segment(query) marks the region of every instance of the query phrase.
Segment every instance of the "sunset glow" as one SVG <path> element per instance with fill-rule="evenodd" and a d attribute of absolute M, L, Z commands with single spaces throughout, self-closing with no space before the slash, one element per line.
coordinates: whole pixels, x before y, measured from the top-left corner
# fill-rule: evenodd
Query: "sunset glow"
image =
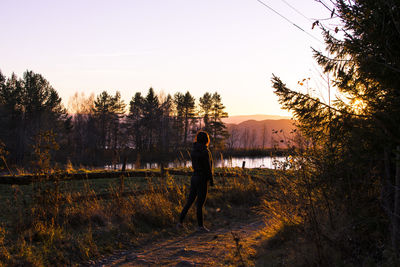
<path fill-rule="evenodd" d="M 267 9 L 256 1 L 244 1 L 234 0 L 190 2 L 181 0 L 167 1 L 81 1 L 55 2 L 46 0 L 36 1 L 2 1 L 0 23 L 4 25 L 2 41 L 0 45 L 0 70 L 9 77 L 13 71 L 19 76 L 27 69 L 43 74 L 60 94 L 65 105 L 75 92 L 98 93 L 104 90 L 113 93 L 119 89 L 125 102 L 129 102 L 135 91 L 145 92 L 152 86 L 156 92 L 173 93 L 189 90 L 197 99 L 206 91 L 219 92 L 230 115 L 268 114 L 275 115 L 289 115 L 286 111 L 281 110 L 272 91 L 270 79 L 273 72 L 294 87 L 300 78 L 315 76 L 311 48 L 321 49 L 323 45 Z M 317 29 L 311 30 L 312 19 L 307 20 L 281 1 L 272 1 L 271 6 L 294 21 L 301 27 L 322 40 Z M 327 15 L 322 6 L 314 1 L 289 1 L 308 18 L 319 18 Z"/>
<path fill-rule="evenodd" d="M 0 266 L 372 266 L 400 266 L 400 30 L 400 1 L 314 0 L 145 0 L 75 0 L 65 1 L 43 0 L 1 0 L 0 91 Z"/>
<path fill-rule="evenodd" d="M 367 105 L 366 104 L 362 99 L 358 98 L 357 98 L 353 100 L 351 104 L 353 109 L 354 109 L 355 112 L 359 114 L 365 109 Z"/>

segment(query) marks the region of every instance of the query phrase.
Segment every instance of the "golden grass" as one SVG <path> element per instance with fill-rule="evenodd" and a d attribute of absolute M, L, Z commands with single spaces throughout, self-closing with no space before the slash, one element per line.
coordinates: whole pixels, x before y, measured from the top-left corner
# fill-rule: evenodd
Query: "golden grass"
<path fill-rule="evenodd" d="M 3 223 L 0 227 L 0 265 L 15 266 L 75 265 L 87 260 L 109 253 L 116 249 L 127 248 L 145 238 L 154 238 L 158 235 L 174 234 L 174 227 L 188 192 L 189 177 L 173 177 L 168 175 L 164 178 L 148 178 L 142 181 L 140 188 L 147 190 L 148 194 L 124 197 L 122 195 L 126 186 L 122 178 L 109 184 L 107 189 L 102 188 L 112 196 L 107 199 L 89 197 L 99 192 L 93 189 L 95 182 L 85 182 L 80 188 L 69 186 L 65 184 L 60 188 L 61 183 L 56 180 L 52 181 L 42 180 L 28 186 L 3 187 L 3 190 L 11 190 L 7 195 L 7 201 L 3 201 L 3 207 L 7 206 L 2 219 Z M 236 205 L 255 206 L 265 190 L 267 185 L 238 170 L 231 169 L 226 171 L 233 177 L 216 178 L 216 185 L 210 194 L 207 203 L 206 219 L 216 215 L 215 207 L 230 207 Z M 193 210 L 188 215 L 187 222 L 190 227 L 195 224 L 195 218 Z M 266 177 L 262 171 L 253 171 L 252 176 Z M 239 212 L 242 210 L 225 208 L 224 212 Z M 77 196 L 81 197 L 79 201 L 74 200 Z M 134 188 L 134 183 L 128 186 Z"/>

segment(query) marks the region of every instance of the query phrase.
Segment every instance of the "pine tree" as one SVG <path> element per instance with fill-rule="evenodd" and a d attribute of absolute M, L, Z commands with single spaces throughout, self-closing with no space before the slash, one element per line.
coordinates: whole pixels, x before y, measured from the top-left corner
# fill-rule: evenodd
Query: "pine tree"
<path fill-rule="evenodd" d="M 226 128 L 226 125 L 221 120 L 228 117 L 228 113 L 224 111 L 226 107 L 222 103 L 221 97 L 216 91 L 212 96 L 212 101 L 210 121 L 209 125 L 212 142 L 214 148 L 218 148 L 222 149 L 224 146 L 224 141 L 228 138 L 229 134 Z"/>
<path fill-rule="evenodd" d="M 4 141 L 10 154 L 10 158 L 12 162 L 17 162 L 21 160 L 23 155 L 23 132 L 24 128 L 22 124 L 23 111 L 22 102 L 22 82 L 17 78 L 15 74 L 12 74 L 10 79 L 6 80 L 6 77 L 2 76 L 0 72 L 0 122 L 1 126 L 0 135 L 0 140 Z"/>
<path fill-rule="evenodd" d="M 111 96 L 104 90 L 100 95 L 99 94 L 94 102 L 94 106 L 93 111 L 95 117 L 99 128 L 100 135 L 99 144 L 102 149 L 116 149 L 118 146 L 118 139 L 120 131 L 120 120 L 123 115 L 125 111 L 125 105 L 123 101 L 119 92 L 116 92 L 115 96 Z"/>
<path fill-rule="evenodd" d="M 196 116 L 195 109 L 195 98 L 191 95 L 189 91 L 187 91 L 184 96 L 183 100 L 184 114 L 183 112 L 184 118 L 184 140 L 183 142 L 185 147 L 187 147 L 187 143 L 188 135 L 189 135 L 190 125 L 194 124 L 196 119 L 195 114 Z"/>
<path fill-rule="evenodd" d="M 182 143 L 183 138 L 184 134 L 184 95 L 179 92 L 174 95 L 173 101 L 174 105 L 174 118 L 175 116 L 174 123 L 174 128 L 177 133 L 177 137 L 176 142 L 178 144 Z"/>
<path fill-rule="evenodd" d="M 211 109 L 213 104 L 212 100 L 212 96 L 210 93 L 206 92 L 199 100 L 200 114 L 202 117 L 204 124 L 204 130 L 207 132 L 211 132 L 210 127 L 210 121 Z"/>
<path fill-rule="evenodd" d="M 131 125 L 130 129 L 132 132 L 131 136 L 132 135 L 134 139 L 135 148 L 139 151 L 143 149 L 143 127 L 142 123 L 144 108 L 144 101 L 145 101 L 140 92 L 137 92 L 130 102 L 130 110 L 129 115 L 130 125 Z"/>
<path fill-rule="evenodd" d="M 121 120 L 125 115 L 126 104 L 124 102 L 121 98 L 121 94 L 118 90 L 113 98 L 112 96 L 111 110 L 110 111 L 113 117 L 111 123 L 112 133 L 113 137 L 113 141 L 112 148 L 115 150 L 119 150 L 126 146 L 127 145 L 125 135 L 125 123 Z"/>
<path fill-rule="evenodd" d="M 187 143 L 190 127 L 195 119 L 195 99 L 188 90 L 184 95 L 180 93 L 175 94 L 174 100 L 176 107 L 177 127 L 179 132 L 181 132 L 183 136 L 183 146 L 187 148 Z"/>
<path fill-rule="evenodd" d="M 172 118 L 173 114 L 173 99 L 172 97 L 169 93 L 166 98 L 162 101 L 161 106 L 160 106 L 162 114 L 160 128 L 160 139 L 159 141 L 162 152 L 168 152 L 172 141 L 172 136 L 174 135 L 173 122 Z"/>
<path fill-rule="evenodd" d="M 380 204 L 378 199 L 382 197 L 383 207 L 387 213 L 392 225 L 392 242 L 394 250 L 398 253 L 400 245 L 400 191 L 395 189 L 400 188 L 400 129 L 400 72 L 400 10 L 397 1 L 348 1 L 339 0 L 331 2 L 335 5 L 330 11 L 332 16 L 337 16 L 344 25 L 332 31 L 327 30 L 318 20 L 313 25 L 319 24 L 324 32 L 327 53 L 314 51 L 316 60 L 331 77 L 342 96 L 347 97 L 347 101 L 337 100 L 330 106 L 319 99 L 291 90 L 276 76 L 272 77 L 273 86 L 281 104 L 285 108 L 292 111 L 302 133 L 310 140 L 313 150 L 308 152 L 299 162 L 303 162 L 302 169 L 309 177 L 312 187 L 299 189 L 314 195 L 315 201 L 310 201 L 309 205 L 325 206 L 333 228 L 335 224 L 334 214 L 351 214 L 354 218 L 365 212 L 365 199 L 369 199 L 368 206 Z M 367 233 L 352 232 L 352 239 L 373 244 L 373 240 L 365 240 Z M 383 186 L 382 194 L 377 194 L 377 179 Z M 370 227 L 365 221 L 363 226 L 357 224 L 357 229 Z M 307 215 L 315 221 L 319 219 L 311 213 Z M 340 236 L 340 232 L 335 233 Z"/>
<path fill-rule="evenodd" d="M 341 30 L 345 33 L 345 38 L 341 40 L 325 29 L 325 40 L 331 55 L 327 56 L 320 52 L 315 52 L 316 58 L 326 71 L 331 71 L 335 76 L 337 85 L 343 93 L 348 94 L 353 104 L 359 102 L 363 104 L 360 111 L 347 106 L 347 110 L 358 112 L 365 116 L 364 121 L 368 122 L 369 134 L 380 143 L 374 150 L 369 151 L 370 154 L 385 159 L 381 170 L 383 189 L 383 195 L 384 206 L 393 226 L 392 231 L 392 244 L 397 254 L 400 250 L 400 191 L 392 189 L 400 187 L 400 147 L 400 97 L 400 7 L 398 1 L 379 1 L 365 0 L 348 2 L 342 1 L 337 1 L 335 7 L 337 11 L 331 11 L 340 17 L 344 25 Z M 346 107 L 346 103 L 341 103 L 341 107 Z"/>
<path fill-rule="evenodd" d="M 26 156 L 30 156 L 35 137 L 42 131 L 46 131 L 53 130 L 59 133 L 56 141 L 60 142 L 63 136 L 70 128 L 70 119 L 65 110 L 61 104 L 61 99 L 56 91 L 42 75 L 27 70 L 23 75 L 23 79 L 18 79 L 16 75 L 12 74 L 11 78 L 6 80 L 4 76 L 0 74 L 0 109 L 2 109 L 0 116 L 3 131 L 0 132 L 0 138 L 4 138 L 4 141 L 7 147 L 11 152 L 10 156 L 12 161 L 18 163 L 23 163 Z"/>
<path fill-rule="evenodd" d="M 112 96 L 105 91 L 104 91 L 99 95 L 97 96 L 94 102 L 94 106 L 93 110 L 94 116 L 96 120 L 100 135 L 98 140 L 100 145 L 101 149 L 105 150 L 105 149 L 109 148 L 110 141 L 109 139 L 110 123 L 112 119 L 111 109 L 112 101 Z"/>
<path fill-rule="evenodd" d="M 143 117 L 143 124 L 146 130 L 146 148 L 149 150 L 153 149 L 157 143 L 160 124 L 161 115 L 161 111 L 160 104 L 158 98 L 155 94 L 153 88 L 150 88 L 144 102 Z"/>

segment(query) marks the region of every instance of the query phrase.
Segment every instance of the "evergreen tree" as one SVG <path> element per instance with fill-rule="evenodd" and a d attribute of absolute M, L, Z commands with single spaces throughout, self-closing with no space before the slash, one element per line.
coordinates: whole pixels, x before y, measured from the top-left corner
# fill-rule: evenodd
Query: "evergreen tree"
<path fill-rule="evenodd" d="M 191 127 L 190 127 L 196 119 L 195 114 L 195 99 L 188 90 L 185 94 L 179 93 L 175 94 L 174 98 L 174 102 L 176 107 L 176 127 L 180 135 L 184 147 L 187 147 L 187 142 Z"/>
<path fill-rule="evenodd" d="M 207 132 L 211 132 L 210 127 L 210 121 L 211 109 L 213 104 L 212 100 L 212 96 L 210 93 L 206 92 L 199 100 L 200 114 L 202 117 L 204 124 L 204 130 Z"/>
<path fill-rule="evenodd" d="M 135 148 L 139 151 L 143 149 L 143 128 L 142 123 L 144 108 L 144 103 L 145 101 L 140 92 L 137 92 L 130 102 L 130 110 L 128 118 L 129 118 L 132 132 L 131 136 L 132 135 L 134 139 Z"/>
<path fill-rule="evenodd" d="M 99 132 L 98 143 L 101 149 L 105 149 L 109 148 L 109 144 L 110 142 L 109 137 L 110 123 L 113 118 L 111 113 L 112 97 L 105 90 L 99 95 L 97 96 L 94 102 L 94 106 L 93 111 L 97 126 Z"/>
<path fill-rule="evenodd" d="M 188 90 L 185 94 L 179 93 L 175 94 L 175 99 L 174 99 L 176 107 L 177 113 L 178 128 L 179 127 L 181 127 L 181 131 L 183 136 L 183 146 L 186 147 L 190 128 L 190 126 L 195 118 L 195 100 L 193 96 L 191 95 L 189 91 Z"/>
<path fill-rule="evenodd" d="M 121 120 L 125 115 L 126 104 L 124 102 L 121 98 L 121 94 L 118 90 L 115 95 L 112 99 L 111 111 L 113 118 L 111 122 L 112 132 L 113 138 L 113 142 L 112 146 L 114 150 L 119 150 L 126 146 L 127 145 L 125 135 L 125 123 Z"/>
<path fill-rule="evenodd" d="M 116 149 L 118 146 L 118 139 L 121 128 L 120 127 L 120 120 L 125 111 L 125 105 L 123 101 L 119 92 L 116 92 L 115 96 L 111 96 L 104 90 L 100 95 L 99 94 L 94 102 L 93 112 L 96 119 L 100 135 L 99 144 L 102 149 Z"/>
<path fill-rule="evenodd" d="M 336 31 L 343 31 L 345 37 L 341 40 L 322 26 L 325 33 L 325 42 L 331 55 L 327 56 L 320 52 L 315 51 L 316 60 L 323 66 L 325 71 L 333 73 L 337 85 L 344 94 L 349 95 L 351 106 L 341 102 L 339 107 L 348 113 L 352 112 L 362 115 L 362 120 L 365 124 L 364 133 L 374 138 L 370 143 L 377 145 L 369 148 L 368 154 L 384 160 L 381 167 L 380 172 L 382 178 L 384 207 L 392 223 L 392 244 L 397 254 L 400 249 L 400 191 L 392 189 L 400 187 L 400 144 L 400 93 L 400 9 L 398 1 L 379 1 L 366 0 L 362 1 L 336 1 L 335 8 L 332 13 L 340 17 L 344 26 Z"/>
<path fill-rule="evenodd" d="M 177 133 L 177 136 L 176 143 L 181 143 L 183 139 L 184 133 L 184 95 L 179 92 L 174 95 L 173 104 L 174 102 L 174 116 L 175 114 L 174 128 Z"/>
<path fill-rule="evenodd" d="M 149 150 L 153 149 L 157 142 L 158 134 L 158 130 L 160 126 L 161 113 L 160 104 L 158 98 L 155 94 L 153 88 L 150 88 L 146 96 L 144 104 L 143 115 L 143 124 L 146 130 L 146 148 Z"/>
<path fill-rule="evenodd" d="M 186 148 L 187 146 L 187 141 L 190 129 L 190 125 L 194 124 L 196 119 L 195 114 L 196 116 L 195 109 L 195 98 L 191 95 L 189 91 L 187 91 L 184 96 L 183 99 L 183 106 L 184 126 L 184 138 L 183 143 Z"/>
<path fill-rule="evenodd" d="M 168 152 L 172 141 L 172 137 L 174 134 L 174 128 L 172 127 L 173 123 L 172 117 L 173 113 L 173 100 L 172 95 L 168 94 L 161 104 L 162 118 L 161 117 L 160 132 L 160 146 L 162 151 L 164 152 Z"/>
<path fill-rule="evenodd" d="M 18 80 L 15 74 L 12 74 L 11 78 L 7 80 L 5 76 L 0 73 L 0 125 L 1 123 L 0 139 L 4 141 L 10 153 L 10 158 L 12 162 L 17 162 L 22 160 L 23 152 L 22 142 L 24 137 L 23 133 L 22 116 L 23 118 L 22 98 L 22 82 Z"/>
<path fill-rule="evenodd" d="M 375 252 L 380 250 L 375 238 L 369 238 L 370 221 L 378 220 L 383 221 L 379 209 L 369 208 L 380 206 L 380 199 L 391 223 L 392 243 L 395 253 L 399 254 L 400 240 L 400 191 L 395 189 L 400 187 L 400 115 L 400 43 L 400 14 L 399 5 L 394 1 L 348 1 L 336 0 L 330 12 L 342 21 L 343 27 L 338 26 L 333 32 L 328 30 L 318 21 L 313 24 L 320 24 L 324 32 L 328 55 L 314 50 L 318 63 L 331 75 L 339 91 L 348 101 L 337 100 L 331 106 L 316 98 L 291 90 L 276 76 L 272 77 L 273 86 L 283 107 L 292 111 L 300 129 L 311 145 L 299 159 L 293 162 L 300 163 L 296 170 L 302 170 L 301 175 L 290 180 L 295 187 L 280 188 L 282 203 L 288 203 L 288 195 L 281 192 L 294 192 L 293 205 L 305 204 L 296 208 L 305 211 L 305 221 L 314 221 L 310 228 L 317 238 L 321 237 L 332 242 L 342 242 L 344 236 L 355 243 L 369 244 L 368 248 L 358 245 L 358 257 L 368 256 L 371 251 Z M 330 222 L 324 230 L 319 225 L 327 218 Z M 341 232 L 343 219 L 347 222 L 345 228 L 354 230 Z M 351 223 L 359 218 L 365 218 L 355 226 Z M 382 194 L 379 194 L 379 184 L 382 184 Z M 335 235 L 330 235 L 328 231 L 333 231 Z M 334 216 L 340 214 L 341 219 Z"/>
<path fill-rule="evenodd" d="M 224 111 L 225 107 L 222 103 L 221 97 L 216 91 L 212 96 L 211 116 L 209 125 L 211 137 L 213 144 L 215 148 L 224 148 L 224 141 L 228 138 L 229 134 L 226 128 L 226 126 L 222 121 L 223 118 L 227 118 L 228 116 L 227 112 Z"/>
<path fill-rule="evenodd" d="M 12 161 L 18 163 L 23 163 L 25 156 L 30 156 L 34 142 L 34 138 L 42 131 L 54 130 L 59 133 L 57 139 L 58 143 L 62 141 L 65 133 L 70 129 L 70 119 L 67 115 L 66 111 L 61 104 L 61 99 L 58 94 L 44 77 L 31 71 L 26 71 L 23 75 L 23 79 L 18 79 L 14 74 L 4 83 L 5 77 L 0 75 L 1 84 L 0 91 L 0 108 L 2 109 L 1 118 L 3 129 L 0 134 L 4 140 L 7 147 L 11 152 L 10 156 Z"/>

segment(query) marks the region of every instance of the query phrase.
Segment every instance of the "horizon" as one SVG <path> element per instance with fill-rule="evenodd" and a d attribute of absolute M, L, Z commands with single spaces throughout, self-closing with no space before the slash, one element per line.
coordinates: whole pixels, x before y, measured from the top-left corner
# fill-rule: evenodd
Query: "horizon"
<path fill-rule="evenodd" d="M 197 100 L 206 92 L 219 92 L 229 115 L 273 114 L 291 116 L 288 112 L 281 109 L 271 87 L 270 80 L 273 72 L 293 88 L 297 89 L 297 82 L 308 77 L 314 77 L 316 86 L 320 78 L 315 73 L 315 65 L 310 47 L 323 51 L 322 37 L 318 29 L 311 30 L 312 22 L 328 15 L 323 6 L 315 1 L 299 2 L 289 1 L 294 10 L 282 1 L 270 3 L 272 7 L 314 36 L 312 38 L 275 14 L 256 1 L 204 1 L 200 3 L 192 3 L 176 0 L 167 3 L 155 1 L 143 2 L 131 2 L 119 1 L 118 4 L 99 1 L 57 3 L 44 0 L 32 2 L 24 2 L 4 1 L 2 7 L 4 15 L 0 19 L 1 25 L 7 25 L 4 30 L 4 39 L 0 44 L 1 71 L 8 77 L 14 72 L 19 78 L 26 69 L 43 75 L 58 92 L 65 106 L 75 92 L 98 95 L 104 90 L 113 95 L 118 90 L 127 105 L 136 91 L 145 94 L 150 86 L 158 93 L 172 94 L 189 91 Z"/>
<path fill-rule="evenodd" d="M 195 1 L 173 0 L 84 0 L 57 1 L 49 0 L 2 0 L 0 56 L 0 207 L 0 266 L 338 266 L 397 266 L 400 261 L 400 60 L 400 6 L 397 1 L 289 0 L 211 0 Z"/>
<path fill-rule="evenodd" d="M 248 121 L 254 121 L 258 122 L 261 121 L 280 120 L 289 120 L 292 118 L 289 116 L 274 115 L 262 114 L 254 114 L 252 115 L 242 115 L 230 116 L 227 118 L 222 119 L 222 122 L 226 124 L 233 124 L 237 125 Z"/>

